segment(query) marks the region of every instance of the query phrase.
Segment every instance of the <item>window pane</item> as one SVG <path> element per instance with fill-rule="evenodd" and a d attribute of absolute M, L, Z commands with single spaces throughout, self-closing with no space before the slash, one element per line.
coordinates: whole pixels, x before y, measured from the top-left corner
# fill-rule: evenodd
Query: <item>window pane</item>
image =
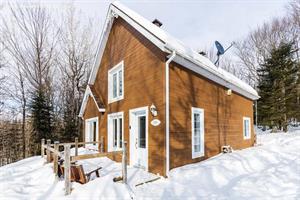
<path fill-rule="evenodd" d="M 200 152 L 200 145 L 194 145 L 194 151 L 196 152 Z"/>
<path fill-rule="evenodd" d="M 139 148 L 146 148 L 146 118 L 145 116 L 141 116 L 140 118 L 139 116 Z"/>
<path fill-rule="evenodd" d="M 200 114 L 198 113 L 194 113 L 194 124 L 193 122 L 194 130 L 194 139 L 193 137 L 194 143 L 194 152 L 200 152 L 201 148 L 201 129 Z"/>
<path fill-rule="evenodd" d="M 122 118 L 119 118 L 119 147 L 122 148 Z"/>
<path fill-rule="evenodd" d="M 113 98 L 116 98 L 117 96 L 117 74 L 115 74 L 117 73 L 113 74 Z"/>
<path fill-rule="evenodd" d="M 122 88 L 123 81 L 122 78 L 122 70 L 120 70 L 119 73 L 119 96 L 122 96 L 122 91 L 123 93 Z"/>
<path fill-rule="evenodd" d="M 246 137 L 250 137 L 250 120 L 248 119 L 244 119 L 244 136 Z"/>
<path fill-rule="evenodd" d="M 96 128 L 96 122 L 93 122 L 93 141 L 97 141 L 96 134 L 96 130 L 97 126 Z"/>
<path fill-rule="evenodd" d="M 117 119 L 113 119 L 113 146 L 116 147 L 117 147 Z"/>

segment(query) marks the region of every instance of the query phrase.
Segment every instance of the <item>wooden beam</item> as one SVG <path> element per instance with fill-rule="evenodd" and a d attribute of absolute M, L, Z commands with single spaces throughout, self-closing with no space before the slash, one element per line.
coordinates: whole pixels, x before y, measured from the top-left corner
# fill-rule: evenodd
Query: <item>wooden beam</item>
<path fill-rule="evenodd" d="M 71 162 L 77 161 L 80 160 L 88 159 L 92 158 L 105 157 L 111 155 L 120 154 L 123 152 L 121 151 L 113 151 L 115 152 L 100 153 L 88 154 L 75 156 L 71 156 Z"/>
<path fill-rule="evenodd" d="M 70 172 L 71 174 L 70 167 L 70 145 L 68 144 L 64 146 L 64 171 L 65 187 L 65 195 L 69 195 L 71 192 L 71 176 Z"/>
<path fill-rule="evenodd" d="M 43 139 L 45 138 L 41 139 L 41 156 L 43 159 L 45 152 L 44 151 L 45 139 Z"/>
<path fill-rule="evenodd" d="M 47 139 L 47 151 L 46 149 L 47 162 L 48 164 L 51 160 L 50 149 L 51 140 L 49 139 Z"/>
<path fill-rule="evenodd" d="M 78 137 L 76 137 L 75 140 L 75 156 L 78 156 Z"/>
<path fill-rule="evenodd" d="M 58 154 L 56 153 L 54 153 L 53 169 L 54 171 L 55 177 L 58 178 Z M 54 148 L 57 153 L 59 150 L 59 144 L 58 146 L 59 142 L 57 141 L 55 141 L 54 144 Z"/>

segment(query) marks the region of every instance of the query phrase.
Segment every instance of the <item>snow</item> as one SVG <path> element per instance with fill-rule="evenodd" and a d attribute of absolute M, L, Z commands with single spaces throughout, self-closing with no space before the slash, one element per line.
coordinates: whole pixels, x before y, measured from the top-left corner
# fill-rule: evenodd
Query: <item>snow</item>
<path fill-rule="evenodd" d="M 180 167 L 170 171 L 170 177 L 167 179 L 161 177 L 159 180 L 136 187 L 135 185 L 142 182 L 156 178 L 157 176 L 136 168 L 128 167 L 128 178 L 129 184 L 113 183 L 112 178 L 121 175 L 121 164 L 113 161 L 107 158 L 97 158 L 81 161 L 85 170 L 92 169 L 102 165 L 103 169 L 100 172 L 100 178 L 95 178 L 86 184 L 82 185 L 77 183 L 72 184 L 73 189 L 71 195 L 64 197 L 64 184 L 63 180 L 55 180 L 53 173 L 52 164 L 44 164 L 45 160 L 38 156 L 25 159 L 15 163 L 4 166 L 0 168 L 0 199 L 97 199 L 101 198 L 118 199 L 187 199 L 300 199 L 300 130 L 295 130 L 288 133 L 262 133 L 257 136 L 258 144 L 254 147 L 241 150 L 237 150 L 229 154 L 220 154 L 205 161 Z M 94 151 L 81 148 L 79 153 L 90 153 Z"/>
<path fill-rule="evenodd" d="M 251 94 L 257 98 L 259 97 L 257 91 L 249 85 L 232 74 L 221 68 L 216 66 L 206 57 L 199 54 L 198 52 L 187 46 L 181 41 L 172 36 L 165 31 L 161 28 L 155 25 L 137 13 L 127 7 L 121 3 L 115 0 L 112 4 L 121 10 L 133 19 L 139 24 L 147 30 L 157 37 L 162 41 L 163 41 L 164 45 L 167 49 L 171 49 L 176 51 L 176 53 L 189 60 L 190 60 L 199 66 L 214 74 L 228 82 L 234 85 Z"/>

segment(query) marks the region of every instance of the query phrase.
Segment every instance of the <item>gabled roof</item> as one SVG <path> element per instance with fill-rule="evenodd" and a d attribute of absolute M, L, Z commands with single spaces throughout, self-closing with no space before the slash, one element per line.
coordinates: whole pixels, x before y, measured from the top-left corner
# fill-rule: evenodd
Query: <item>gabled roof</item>
<path fill-rule="evenodd" d="M 96 95 L 96 93 L 93 86 L 92 85 L 88 85 L 85 92 L 84 97 L 80 110 L 79 117 L 83 117 L 84 111 L 86 107 L 89 97 L 91 96 L 94 101 L 99 112 L 105 112 L 105 108 L 103 103 L 100 97 Z"/>
<path fill-rule="evenodd" d="M 230 73 L 216 66 L 207 58 L 201 55 L 197 52 L 183 44 L 182 42 L 170 35 L 162 29 L 152 23 L 148 20 L 122 4 L 117 1 L 110 4 L 105 23 L 101 36 L 93 69 L 89 80 L 89 84 L 94 84 L 104 50 L 114 19 L 120 17 L 132 26 L 160 49 L 164 52 L 171 54 L 175 50 L 176 56 L 173 61 L 201 75 L 242 95 L 250 99 L 255 100 L 259 98 L 257 92 L 249 85 Z"/>

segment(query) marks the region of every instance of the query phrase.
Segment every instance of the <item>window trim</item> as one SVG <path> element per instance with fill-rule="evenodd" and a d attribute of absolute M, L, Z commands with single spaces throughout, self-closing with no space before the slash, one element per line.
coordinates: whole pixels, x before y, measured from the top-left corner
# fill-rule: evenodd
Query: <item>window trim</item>
<path fill-rule="evenodd" d="M 191 128 L 192 136 L 191 140 L 192 144 L 192 159 L 199 158 L 199 157 L 203 157 L 205 154 L 205 139 L 204 134 L 205 136 L 204 117 L 204 109 L 200 108 L 192 107 L 191 111 Z M 195 152 L 194 147 L 194 115 L 195 113 L 199 113 L 201 118 L 200 119 L 200 123 L 203 125 L 200 128 L 200 136 L 201 148 L 199 152 Z"/>
<path fill-rule="evenodd" d="M 85 134 L 84 138 L 85 142 L 89 142 L 91 141 L 86 141 L 87 137 L 86 137 L 88 132 L 90 131 L 89 128 L 90 128 L 88 124 L 92 122 L 96 122 L 96 137 L 95 141 L 99 141 L 99 124 L 98 117 L 91 117 L 93 118 L 89 118 L 85 120 Z M 91 139 L 90 137 L 89 139 Z"/>
<path fill-rule="evenodd" d="M 119 147 L 120 142 L 119 139 L 119 135 L 118 133 L 117 140 L 117 147 L 114 147 L 113 142 L 114 135 L 113 130 L 113 120 L 115 119 L 119 119 L 117 120 L 118 122 L 121 117 L 122 119 L 122 144 L 123 146 L 124 136 L 124 113 L 123 111 L 121 112 L 111 113 L 107 115 L 107 126 L 108 146 L 108 152 L 117 151 L 119 151 L 123 149 Z"/>
<path fill-rule="evenodd" d="M 124 62 L 122 59 L 122 61 L 113 67 L 109 70 L 108 71 L 108 103 L 111 103 L 124 99 Z M 122 95 L 116 95 L 118 96 L 114 98 L 113 97 L 113 74 L 117 74 L 117 94 L 119 94 L 120 89 L 119 86 L 119 73 L 120 69 L 122 72 Z"/>
<path fill-rule="evenodd" d="M 249 117 L 243 117 L 243 132 L 242 130 L 243 134 L 243 139 L 246 140 L 251 139 L 251 118 Z M 245 121 L 248 120 L 249 122 L 249 136 L 246 136 L 245 133 Z"/>

